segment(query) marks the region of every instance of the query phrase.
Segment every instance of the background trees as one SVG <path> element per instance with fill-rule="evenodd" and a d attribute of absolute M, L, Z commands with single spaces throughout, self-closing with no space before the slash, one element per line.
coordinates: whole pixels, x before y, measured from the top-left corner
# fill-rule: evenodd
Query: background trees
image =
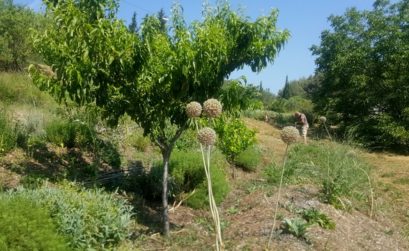
<path fill-rule="evenodd" d="M 176 141 L 188 126 L 188 119 L 184 111 L 186 103 L 194 100 L 200 102 L 218 95 L 224 80 L 233 71 L 248 64 L 253 71 L 259 71 L 272 61 L 288 38 L 288 31 L 280 32 L 276 30 L 277 12 L 273 10 L 268 16 L 260 17 L 253 22 L 231 10 L 227 3 L 222 3 L 214 8 L 208 7 L 204 14 L 202 22 L 195 22 L 189 26 L 184 21 L 181 7 L 176 5 L 173 9 L 171 29 L 163 29 L 163 24 L 156 15 L 145 18 L 137 35 L 131 34 L 125 25 L 114 17 L 118 2 L 113 0 L 97 1 L 69 0 L 46 5 L 53 21 L 46 33 L 37 33 L 35 40 L 35 46 L 55 73 L 52 77 L 47 77 L 34 67 L 30 68 L 35 81 L 43 90 L 47 90 L 60 100 L 70 99 L 79 104 L 94 103 L 102 110 L 104 116 L 115 124 L 120 116 L 126 113 L 144 129 L 145 135 L 149 135 L 161 150 L 164 164 L 163 183 L 163 199 L 164 233 L 169 234 L 169 223 L 167 217 L 167 179 L 169 158 Z"/>
<path fill-rule="evenodd" d="M 12 0 L 0 0 L 0 71 L 17 71 L 21 70 L 27 65 L 28 61 L 34 61 L 38 60 L 37 56 L 33 49 L 30 38 L 30 29 L 34 28 L 39 30 L 43 29 L 46 24 L 45 20 L 40 14 L 36 14 L 31 10 L 22 6 L 15 5 Z"/>
<path fill-rule="evenodd" d="M 404 147 L 407 151 L 409 144 L 409 21 L 409 1 L 403 0 L 392 5 L 388 1 L 377 0 L 372 11 L 359 11 L 355 9 L 349 9 L 343 16 L 331 16 L 329 20 L 333 29 L 322 32 L 320 45 L 312 47 L 312 52 L 316 56 L 317 72 L 322 75 L 322 81 L 320 87 L 316 89 L 313 96 L 318 109 L 322 112 L 333 115 L 342 125 L 345 133 L 350 135 L 367 145 L 375 147 Z"/>

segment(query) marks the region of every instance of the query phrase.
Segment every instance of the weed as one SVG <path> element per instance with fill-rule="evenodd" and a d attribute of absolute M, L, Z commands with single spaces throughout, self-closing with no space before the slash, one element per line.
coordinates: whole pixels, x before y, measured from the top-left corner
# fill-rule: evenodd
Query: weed
<path fill-rule="evenodd" d="M 326 215 L 318 210 L 314 208 L 310 208 L 302 211 L 302 218 L 308 222 L 309 225 L 317 223 L 320 227 L 321 227 L 325 229 L 334 229 L 336 224 L 334 224 L 336 223 L 332 220 Z"/>
<path fill-rule="evenodd" d="M 306 231 L 308 226 L 307 222 L 302 219 L 298 218 L 294 218 L 296 219 L 284 219 L 282 226 L 282 229 L 284 233 L 291 234 L 298 238 L 305 238 Z"/>
<path fill-rule="evenodd" d="M 227 209 L 228 214 L 232 215 L 236 214 L 240 211 L 239 208 L 238 208 L 235 206 L 231 206 L 231 207 Z"/>

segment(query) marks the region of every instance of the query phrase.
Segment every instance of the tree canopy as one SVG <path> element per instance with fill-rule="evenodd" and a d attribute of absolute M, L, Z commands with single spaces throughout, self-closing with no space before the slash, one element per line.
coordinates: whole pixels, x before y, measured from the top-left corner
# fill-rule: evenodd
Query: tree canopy
<path fill-rule="evenodd" d="M 319 111 L 334 115 L 343 127 L 346 133 L 361 141 L 367 145 L 379 147 L 404 147 L 408 151 L 409 141 L 409 1 L 405 0 L 392 4 L 384 0 L 379 0 L 374 3 L 373 10 L 369 11 L 359 11 L 355 8 L 349 9 L 343 16 L 331 16 L 329 19 L 333 28 L 322 32 L 320 45 L 312 47 L 312 53 L 316 55 L 317 73 L 321 74 L 322 78 L 320 85 L 314 92 L 314 99 Z"/>

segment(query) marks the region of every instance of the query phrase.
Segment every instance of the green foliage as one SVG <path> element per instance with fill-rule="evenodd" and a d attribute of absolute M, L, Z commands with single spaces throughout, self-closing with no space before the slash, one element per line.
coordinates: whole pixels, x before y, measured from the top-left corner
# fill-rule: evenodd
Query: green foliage
<path fill-rule="evenodd" d="M 142 135 L 142 133 L 134 133 L 129 137 L 127 138 L 127 142 L 132 146 L 136 148 L 138 151 L 142 151 L 142 152 L 146 151 L 151 142 L 149 138 Z"/>
<path fill-rule="evenodd" d="M 11 124 L 10 125 L 10 120 L 7 114 L 3 111 L 0 111 L 0 154 L 3 154 L 9 151 L 15 147 L 17 142 L 17 136 L 15 130 Z"/>
<path fill-rule="evenodd" d="M 86 146 L 93 143 L 93 133 L 89 127 L 86 124 L 79 121 L 74 121 L 58 119 L 51 122 L 45 128 L 47 140 L 59 146 L 69 147 L 67 148 Z"/>
<path fill-rule="evenodd" d="M 259 96 L 259 91 L 258 93 L 257 87 L 250 85 L 246 85 L 246 81 L 244 77 L 237 80 L 232 80 L 226 81 L 221 90 L 220 100 L 223 105 L 223 111 L 233 115 L 238 116 L 240 112 L 251 108 L 258 109 L 254 107 L 256 100 Z"/>
<path fill-rule="evenodd" d="M 285 234 L 286 233 L 291 234 L 298 238 L 305 238 L 305 236 L 308 225 L 303 219 L 296 218 L 294 219 L 284 219 L 282 226 L 282 228 Z"/>
<path fill-rule="evenodd" d="M 292 112 L 299 111 L 304 112 L 308 111 L 312 112 L 313 108 L 313 104 L 312 104 L 311 100 L 304 98 L 300 96 L 294 96 L 287 99 L 278 98 L 273 101 L 270 107 L 270 109 L 276 112 L 282 112 L 280 113 L 287 112 Z"/>
<path fill-rule="evenodd" d="M 185 203 L 194 208 L 203 208 L 208 206 L 207 187 L 205 172 L 203 166 L 203 161 L 200 152 L 196 151 L 182 150 L 184 151 L 176 151 L 172 154 L 169 167 L 170 171 L 169 198 L 178 198 L 182 195 L 190 193 L 195 189 L 195 193 Z M 146 199 L 157 200 L 161 198 L 162 192 L 161 187 L 157 185 L 163 180 L 163 167 L 162 163 L 158 162 L 147 172 L 138 173 L 134 173 L 130 181 L 130 188 L 136 189 L 136 191 L 141 192 Z M 211 161 L 211 166 L 213 190 L 216 202 L 219 203 L 223 200 L 229 190 L 229 187 L 226 173 L 224 171 L 226 167 L 225 161 L 220 153 L 214 151 Z"/>
<path fill-rule="evenodd" d="M 318 185 L 322 186 L 322 197 L 325 202 L 330 203 L 340 208 L 345 208 L 346 201 L 349 200 L 357 208 L 364 209 L 367 207 L 371 191 L 371 188 L 369 183 L 367 174 L 370 174 L 370 169 L 368 165 L 357 157 L 355 150 L 347 146 L 334 143 L 318 144 L 313 143 L 306 145 L 296 145 L 290 149 L 288 158 L 284 174 L 284 183 L 308 183 L 312 182 Z M 266 175 L 269 182 L 277 185 L 279 181 L 280 172 L 279 168 L 273 166 L 266 169 Z"/>
<path fill-rule="evenodd" d="M 236 158 L 235 159 L 235 164 L 243 169 L 247 171 L 255 171 L 260 164 L 262 156 L 261 154 L 261 150 L 255 145 L 251 146 L 250 146 L 242 152 L 238 154 Z"/>
<path fill-rule="evenodd" d="M 287 79 L 286 83 L 282 89 L 278 91 L 278 96 L 284 99 L 289 99 L 292 97 L 296 97 L 296 96 L 304 98 L 308 98 L 310 94 L 310 92 L 314 90 L 319 84 L 319 79 L 318 75 L 313 75 L 315 76 L 310 76 L 307 78 L 302 78 L 288 82 L 288 80 Z"/>
<path fill-rule="evenodd" d="M 210 165 L 210 169 L 212 181 L 212 186 L 213 194 L 216 204 L 220 204 L 228 193 L 229 191 L 229 186 L 227 176 L 224 169 L 220 168 L 216 165 Z M 209 205 L 208 196 L 207 185 L 204 180 L 197 188 L 194 194 L 186 201 L 187 205 L 195 209 L 207 207 Z"/>
<path fill-rule="evenodd" d="M 46 24 L 44 18 L 30 9 L 26 7 L 14 4 L 12 0 L 0 0 L 0 71 L 15 71 L 22 70 L 26 65 L 27 67 L 28 60 L 37 60 L 38 57 L 35 52 L 32 46 L 30 36 L 30 29 L 42 30 L 42 26 Z"/>
<path fill-rule="evenodd" d="M 407 151 L 409 144 L 409 125 L 405 111 L 409 105 L 409 90 L 408 86 L 409 76 L 409 36 L 407 36 L 407 27 L 403 24 L 409 21 L 407 0 L 393 2 L 385 1 L 376 1 L 373 10 L 367 11 L 359 11 L 354 8 L 347 10 L 342 16 L 330 16 L 332 29 L 322 32 L 320 45 L 312 47 L 312 52 L 316 57 L 317 71 L 322 77 L 320 84 L 313 93 L 313 98 L 319 112 L 326 115 L 333 114 L 341 126 L 342 132 L 368 147 L 387 148 Z"/>
<path fill-rule="evenodd" d="M 302 211 L 302 215 L 303 219 L 307 221 L 309 225 L 315 224 L 315 223 L 319 225 L 321 227 L 325 229 L 335 229 L 336 224 L 335 223 L 334 221 L 330 219 L 327 215 L 314 208 L 309 208 L 311 209 L 306 209 Z"/>
<path fill-rule="evenodd" d="M 30 190 L 21 188 L 14 192 L 10 192 L 9 196 L 13 198 L 24 198 L 35 202 L 39 205 L 48 209 L 56 223 L 58 231 L 69 237 L 70 244 L 73 248 L 88 249 L 96 248 L 100 250 L 110 249 L 120 241 L 128 237 L 129 234 L 128 229 L 131 219 L 132 211 L 132 207 L 123 199 L 114 194 L 108 194 L 99 189 L 85 189 L 72 184 L 67 183 L 55 186 L 44 186 L 35 190 Z"/>
<path fill-rule="evenodd" d="M 8 196 L 5 194 L 0 194 L 0 250 L 11 250 L 15 251 L 34 250 L 42 250 L 46 251 L 59 250 L 70 250 L 66 239 L 57 233 L 57 229 L 47 210 L 35 204 L 32 200 L 26 199 L 20 197 Z"/>
<path fill-rule="evenodd" d="M 197 131 L 192 129 L 189 129 L 185 131 L 176 143 L 175 146 L 176 149 L 183 151 L 187 151 L 189 150 L 198 148 Z"/>
<path fill-rule="evenodd" d="M 229 120 L 224 119 L 220 119 L 216 122 L 215 131 L 217 132 L 218 138 L 217 145 L 222 152 L 226 155 L 229 161 L 234 161 L 238 155 L 246 149 L 255 142 L 255 132 L 247 128 L 243 122 L 240 119 L 234 118 Z"/>

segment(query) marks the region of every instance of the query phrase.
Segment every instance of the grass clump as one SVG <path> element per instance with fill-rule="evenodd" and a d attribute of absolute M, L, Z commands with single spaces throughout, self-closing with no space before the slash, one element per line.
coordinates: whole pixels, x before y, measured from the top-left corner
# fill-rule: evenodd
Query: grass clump
<path fill-rule="evenodd" d="M 329 203 L 339 208 L 346 208 L 353 206 L 359 209 L 368 205 L 372 195 L 372 188 L 370 182 L 370 168 L 366 163 L 359 159 L 356 153 L 351 147 L 335 143 L 329 142 L 325 144 L 321 143 L 312 143 L 308 145 L 296 145 L 290 150 L 284 174 L 284 183 L 308 183 L 312 182 L 321 187 L 321 197 L 324 202 Z M 267 179 L 270 183 L 275 184 L 279 181 L 280 170 L 273 165 L 266 169 Z"/>
<path fill-rule="evenodd" d="M 243 169 L 243 170 L 248 171 L 255 171 L 260 163 L 262 157 L 260 149 L 255 145 L 252 145 L 242 152 L 238 154 L 238 155 L 235 159 L 235 164 Z"/>
<path fill-rule="evenodd" d="M 70 246 L 74 248 L 85 249 L 89 250 L 92 249 L 102 250 L 111 249 L 122 240 L 128 237 L 129 234 L 128 229 L 131 221 L 132 207 L 124 200 L 113 194 L 106 193 L 99 189 L 86 189 L 79 187 L 73 183 L 65 183 L 53 187 L 44 185 L 43 187 L 34 190 L 21 188 L 16 191 L 9 194 L 9 196 L 27 199 L 35 202 L 39 205 L 48 209 L 55 221 L 59 232 L 69 237 Z"/>
<path fill-rule="evenodd" d="M 6 113 L 5 112 L 0 110 L 0 154 L 6 153 L 15 147 L 17 142 L 17 134 L 15 130 L 9 121 L 10 121 Z"/>
<path fill-rule="evenodd" d="M 14 250 L 18 251 L 29 250 L 42 250 L 46 251 L 57 250 L 69 250 L 67 240 L 61 235 L 57 233 L 57 228 L 50 216 L 49 212 L 45 209 L 35 204 L 32 200 L 20 197 L 8 196 L 5 193 L 0 196 L 0 250 Z"/>
<path fill-rule="evenodd" d="M 4 73 L 0 73 L 0 100 L 4 105 L 25 104 L 30 105 L 36 107 L 56 107 L 57 105 L 51 96 L 45 93 L 40 91 L 32 82 L 32 81 L 27 74 L 17 73 L 6 73 L 2 72 Z"/>

